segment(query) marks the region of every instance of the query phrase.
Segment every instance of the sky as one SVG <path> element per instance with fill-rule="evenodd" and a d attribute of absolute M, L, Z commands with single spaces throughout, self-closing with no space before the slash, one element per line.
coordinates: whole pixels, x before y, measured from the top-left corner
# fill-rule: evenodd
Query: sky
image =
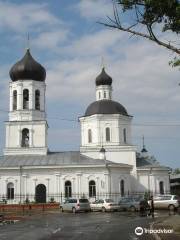
<path fill-rule="evenodd" d="M 121 103 L 133 117 L 132 128 L 132 141 L 139 151 L 142 149 L 142 138 L 144 134 L 146 147 L 150 155 L 154 155 L 161 164 L 175 168 L 180 167 L 180 101 L 179 70 L 169 66 L 169 62 L 174 56 L 171 52 L 148 41 L 137 37 L 131 37 L 126 33 L 110 29 L 98 24 L 99 21 L 106 21 L 108 16 L 112 16 L 112 0 L 55 0 L 51 1 L 41 0 L 36 1 L 24 0 L 0 1 L 0 126 L 0 154 L 2 154 L 5 143 L 5 132 L 4 121 L 8 121 L 9 95 L 8 88 L 10 79 L 9 71 L 13 64 L 22 58 L 28 45 L 34 58 L 46 68 L 47 74 L 46 82 L 47 86 L 46 99 L 47 118 L 49 126 L 48 137 L 48 143 L 50 151 L 58 151 L 79 150 L 80 142 L 80 126 L 77 118 L 83 115 L 88 105 L 95 100 L 95 79 L 101 71 L 103 57 L 106 71 L 113 79 L 113 99 Z M 29 45 L 26 37 L 29 32 L 30 38 Z M 127 16 L 126 22 L 130 21 Z"/>

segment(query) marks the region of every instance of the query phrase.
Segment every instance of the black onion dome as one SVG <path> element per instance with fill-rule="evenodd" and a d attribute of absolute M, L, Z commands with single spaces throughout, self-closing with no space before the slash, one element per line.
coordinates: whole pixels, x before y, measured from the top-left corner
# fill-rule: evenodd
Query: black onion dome
<path fill-rule="evenodd" d="M 100 153 L 105 153 L 106 151 L 104 147 L 102 146 L 100 150 Z"/>
<path fill-rule="evenodd" d="M 85 116 L 90 116 L 96 114 L 119 114 L 127 116 L 129 116 L 126 110 L 120 103 L 110 100 L 99 100 L 94 102 L 89 105 L 85 113 Z"/>
<path fill-rule="evenodd" d="M 96 86 L 103 85 L 111 85 L 112 83 L 112 79 L 105 71 L 104 66 L 102 69 L 102 72 L 97 76 L 96 81 Z"/>
<path fill-rule="evenodd" d="M 41 81 L 45 81 L 46 75 L 46 71 L 44 67 L 36 61 L 34 59 L 31 54 L 29 49 L 27 49 L 26 53 L 22 59 L 15 64 L 13 66 L 10 71 L 10 79 L 11 77 L 12 81 L 23 80 L 30 80 Z"/>
<path fill-rule="evenodd" d="M 143 153 L 147 153 L 148 152 L 145 147 L 144 145 L 141 151 Z"/>

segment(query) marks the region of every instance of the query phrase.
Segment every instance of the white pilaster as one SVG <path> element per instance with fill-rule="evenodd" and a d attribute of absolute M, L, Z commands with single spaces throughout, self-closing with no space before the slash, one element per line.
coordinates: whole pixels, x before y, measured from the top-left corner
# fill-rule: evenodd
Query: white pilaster
<path fill-rule="evenodd" d="M 108 193 L 110 188 L 109 183 L 109 174 L 107 173 L 104 174 L 105 178 L 105 189 L 106 193 Z"/>
<path fill-rule="evenodd" d="M 12 83 L 17 90 L 17 110 L 22 110 L 23 108 L 23 86 L 22 82 L 18 82 L 20 83 Z"/>
<path fill-rule="evenodd" d="M 78 193 L 81 197 L 81 190 L 82 192 L 81 185 L 81 178 L 82 174 L 80 173 L 77 174 L 78 190 Z"/>
<path fill-rule="evenodd" d="M 27 197 L 27 175 L 25 174 L 22 175 L 23 179 L 23 195 L 25 201 Z"/>

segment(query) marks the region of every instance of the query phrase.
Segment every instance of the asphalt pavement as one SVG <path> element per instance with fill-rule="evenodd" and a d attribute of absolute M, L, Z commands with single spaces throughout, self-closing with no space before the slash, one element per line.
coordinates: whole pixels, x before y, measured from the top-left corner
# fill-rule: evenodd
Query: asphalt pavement
<path fill-rule="evenodd" d="M 106 213 L 96 212 L 71 214 L 73 213 L 61 213 L 57 211 L 55 212 L 48 212 L 36 214 L 31 216 L 27 216 L 23 221 L 20 221 L 14 224 L 9 224 L 0 226 L 0 240 L 68 240 L 120 240 L 118 239 L 127 240 L 148 240 L 155 239 L 153 234 L 144 233 L 141 235 L 137 235 L 134 230 L 138 227 L 145 229 L 150 229 L 150 225 L 155 221 L 150 217 L 140 217 L 138 213 L 120 212 Z M 156 220 L 160 217 L 166 217 L 167 213 L 155 213 Z"/>

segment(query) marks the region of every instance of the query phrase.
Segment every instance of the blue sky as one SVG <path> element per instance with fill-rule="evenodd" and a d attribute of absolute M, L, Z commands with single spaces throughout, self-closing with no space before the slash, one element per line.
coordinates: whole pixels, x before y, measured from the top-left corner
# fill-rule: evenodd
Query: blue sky
<path fill-rule="evenodd" d="M 179 104 L 180 100 L 179 73 L 178 69 L 173 69 L 168 65 L 168 61 L 173 58 L 173 54 L 169 51 L 143 39 L 131 38 L 125 33 L 108 29 L 96 23 L 105 20 L 107 15 L 112 16 L 112 0 L 75 0 L 31 1 L 15 0 L 13 1 L 0 1 L 0 84 L 1 88 L 0 109 L 0 121 L 0 151 L 1 155 L 5 140 L 4 121 L 8 119 L 9 94 L 8 89 L 9 79 L 9 68 L 24 55 L 27 44 L 27 35 L 29 31 L 31 54 L 47 69 L 47 112 L 49 127 L 49 148 L 56 151 L 71 150 L 78 150 L 80 145 L 80 133 L 78 117 L 83 115 L 88 105 L 95 100 L 95 79 L 101 70 L 101 58 L 104 57 L 107 73 L 113 77 L 113 98 L 125 106 L 129 114 L 134 116 L 133 123 L 133 143 L 138 146 L 139 151 L 142 147 L 142 135 L 144 135 L 146 146 L 150 153 L 155 156 L 160 163 L 174 168 L 180 166 L 180 117 Z M 70 119 L 66 121 L 61 119 Z"/>

